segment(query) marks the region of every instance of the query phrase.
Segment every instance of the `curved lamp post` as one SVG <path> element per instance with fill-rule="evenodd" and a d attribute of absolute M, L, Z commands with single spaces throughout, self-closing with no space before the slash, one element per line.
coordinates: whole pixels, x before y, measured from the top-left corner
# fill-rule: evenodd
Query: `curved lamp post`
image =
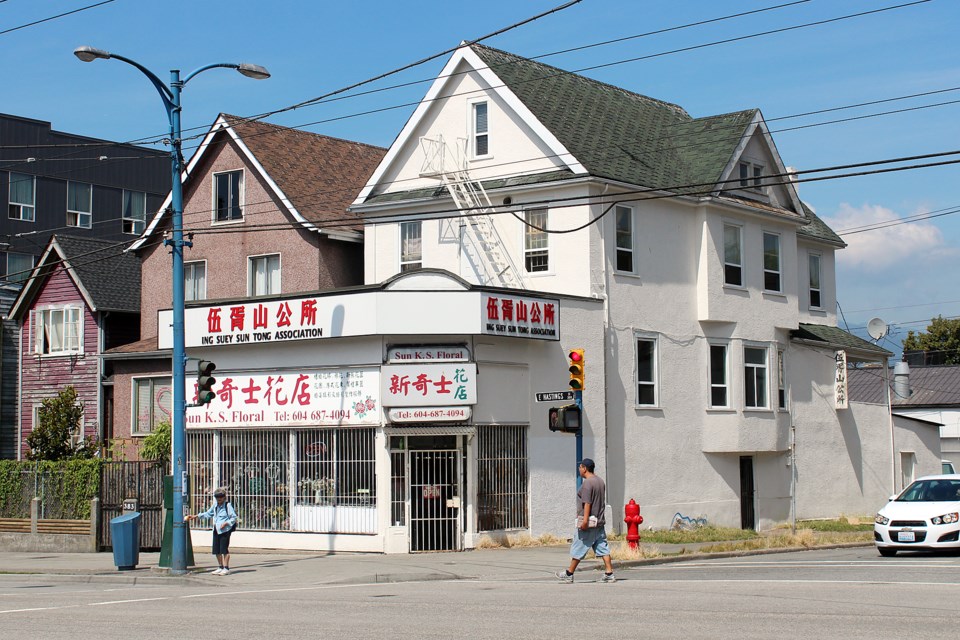
<path fill-rule="evenodd" d="M 120 55 L 91 47 L 81 46 L 74 50 L 74 55 L 83 62 L 91 62 L 97 59 L 116 59 L 135 67 L 150 80 L 159 93 L 168 117 L 170 129 L 172 176 L 171 204 L 172 210 L 172 239 L 164 240 L 165 244 L 172 247 L 173 360 L 172 364 L 173 408 L 172 438 L 173 442 L 173 525 L 171 573 L 178 574 L 186 573 L 186 528 L 184 522 L 184 499 L 187 495 L 187 484 L 185 434 L 185 371 L 186 361 L 184 333 L 184 296 L 182 202 L 181 115 L 180 97 L 182 88 L 198 74 L 213 68 L 231 68 L 250 78 L 265 79 L 271 75 L 263 66 L 246 63 L 237 64 L 217 63 L 200 67 L 181 80 L 179 70 L 171 70 L 169 88 L 153 73 L 135 61 Z"/>

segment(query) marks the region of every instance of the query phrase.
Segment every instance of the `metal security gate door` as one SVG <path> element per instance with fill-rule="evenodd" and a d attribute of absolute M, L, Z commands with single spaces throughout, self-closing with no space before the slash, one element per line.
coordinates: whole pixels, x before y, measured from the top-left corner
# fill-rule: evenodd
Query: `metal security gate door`
<path fill-rule="evenodd" d="M 461 507 L 460 452 L 456 450 L 414 450 L 410 453 L 410 550 L 414 552 L 435 551 L 460 551 L 462 538 Z"/>
<path fill-rule="evenodd" d="M 110 519 L 123 514 L 123 505 L 125 501 L 135 500 L 137 510 L 142 514 L 139 522 L 140 550 L 157 550 L 161 548 L 163 523 L 163 488 L 164 466 L 157 462 L 118 462 L 105 462 L 101 470 L 100 504 L 101 508 L 98 544 L 100 548 L 111 548 Z"/>

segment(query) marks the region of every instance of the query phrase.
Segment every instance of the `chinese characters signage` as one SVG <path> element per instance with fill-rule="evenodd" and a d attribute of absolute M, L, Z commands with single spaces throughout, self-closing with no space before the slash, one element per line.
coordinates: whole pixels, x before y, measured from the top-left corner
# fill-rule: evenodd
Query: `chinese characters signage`
<path fill-rule="evenodd" d="M 446 363 L 389 364 L 381 366 L 382 394 L 382 402 L 384 407 L 441 407 L 477 404 L 476 379 L 476 364 L 471 362 L 450 362 Z"/>
<path fill-rule="evenodd" d="M 847 379 L 847 360 L 845 351 L 835 351 L 835 361 L 836 365 L 835 372 L 835 407 L 838 409 L 848 409 Z"/>
<path fill-rule="evenodd" d="M 483 334 L 550 340 L 559 340 L 559 300 L 530 298 L 501 294 L 484 293 L 482 297 L 484 322 L 481 329 Z"/>
<path fill-rule="evenodd" d="M 187 428 L 217 428 L 271 426 L 310 426 L 379 425 L 381 421 L 380 376 L 377 369 L 325 369 L 321 370 L 245 374 L 217 373 L 217 381 L 213 389 L 217 396 L 209 405 L 187 408 Z M 196 399 L 195 381 L 188 381 L 187 400 L 193 403 Z"/>

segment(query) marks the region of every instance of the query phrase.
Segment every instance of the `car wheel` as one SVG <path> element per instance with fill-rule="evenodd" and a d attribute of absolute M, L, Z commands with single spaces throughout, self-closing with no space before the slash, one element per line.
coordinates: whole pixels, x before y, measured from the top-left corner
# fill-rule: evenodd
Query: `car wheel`
<path fill-rule="evenodd" d="M 897 551 L 896 549 L 884 548 L 878 548 L 878 551 L 882 557 L 892 557 L 896 555 Z"/>

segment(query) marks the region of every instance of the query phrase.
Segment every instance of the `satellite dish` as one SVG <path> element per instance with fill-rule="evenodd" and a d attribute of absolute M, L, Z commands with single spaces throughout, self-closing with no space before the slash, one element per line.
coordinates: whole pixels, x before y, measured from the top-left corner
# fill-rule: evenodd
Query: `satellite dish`
<path fill-rule="evenodd" d="M 875 340 L 879 340 L 888 334 L 888 325 L 880 318 L 874 318 L 870 319 L 867 325 L 867 330 L 870 336 Z"/>

